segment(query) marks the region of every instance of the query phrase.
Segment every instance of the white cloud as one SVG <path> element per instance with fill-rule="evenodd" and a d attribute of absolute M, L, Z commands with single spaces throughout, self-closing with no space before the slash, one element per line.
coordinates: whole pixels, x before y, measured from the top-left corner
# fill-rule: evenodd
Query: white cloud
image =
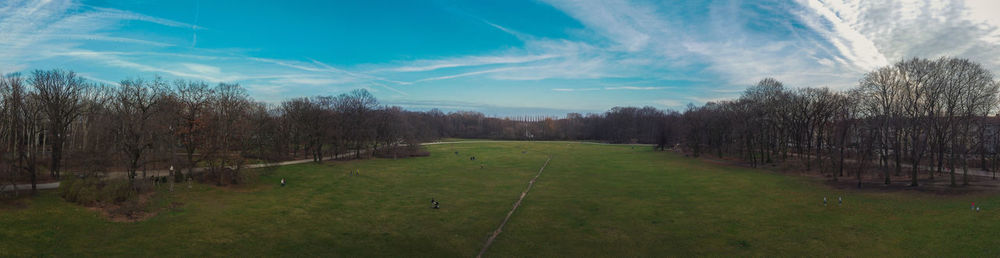
<path fill-rule="evenodd" d="M 846 59 L 853 65 L 857 66 L 861 70 L 866 71 L 889 64 L 886 58 L 869 38 L 859 32 L 855 20 L 858 15 L 853 8 L 841 2 L 831 1 L 827 4 L 818 0 L 807 0 L 804 4 L 808 9 L 805 14 L 800 14 L 800 18 L 811 28 L 822 35 L 829 43 L 833 45 L 842 57 Z"/>
<path fill-rule="evenodd" d="M 34 68 L 60 68 L 75 69 L 88 79 L 107 84 L 117 84 L 113 81 L 98 78 L 93 70 L 112 70 L 118 78 L 138 76 L 164 75 L 184 79 L 202 80 L 210 83 L 223 82 L 236 82 L 253 86 L 254 92 L 274 98 L 275 94 L 286 93 L 274 87 L 307 87 L 343 85 L 356 82 L 389 81 L 379 77 L 338 69 L 314 60 L 310 62 L 257 58 L 245 55 L 238 51 L 206 50 L 188 47 L 170 39 L 155 41 L 129 38 L 116 35 L 121 27 L 131 21 L 147 22 L 156 25 L 180 28 L 188 28 L 195 31 L 206 29 L 196 25 L 114 9 L 87 6 L 71 0 L 31 1 L 0 1 L 0 72 L 11 72 Z M 85 43 L 94 41 L 111 42 L 123 47 L 111 51 L 97 50 Z M 86 63 L 85 67 L 67 65 Z"/>
<path fill-rule="evenodd" d="M 508 56 L 504 55 L 498 56 L 472 56 L 455 58 L 440 60 L 422 60 L 403 66 L 387 69 L 388 71 L 399 72 L 419 72 L 430 71 L 447 68 L 490 65 L 501 64 L 511 64 L 526 63 L 553 58 L 558 56 L 550 54 L 542 54 L 540 55 L 528 55 L 518 56 L 514 55 Z"/>
<path fill-rule="evenodd" d="M 623 0 L 591 1 L 559 0 L 550 0 L 546 2 L 574 17 L 590 28 L 595 30 L 599 33 L 605 35 L 607 39 L 615 42 L 616 46 L 630 52 L 642 50 L 648 46 L 654 33 L 666 28 L 655 12 L 657 8 L 651 5 L 639 5 Z"/>
<path fill-rule="evenodd" d="M 983 63 L 995 71 L 1000 68 L 1000 18 L 996 14 L 998 5 L 996 1 L 959 1 L 937 0 L 926 1 L 906 0 L 884 1 L 836 0 L 819 1 L 810 0 L 802 3 L 808 9 L 796 13 L 809 27 L 822 33 L 825 39 L 837 46 L 837 52 L 846 62 L 859 66 L 863 71 L 898 60 L 911 57 L 935 58 L 941 56 L 952 56 L 966 58 Z"/>
<path fill-rule="evenodd" d="M 641 90 L 645 91 L 652 90 L 656 90 L 671 89 L 674 87 L 647 87 L 627 86 L 619 86 L 615 87 L 606 87 L 603 89 L 608 90 Z"/>
<path fill-rule="evenodd" d="M 433 77 L 417 80 L 414 82 L 424 82 L 442 80 L 473 76 L 476 75 L 495 73 L 514 70 L 521 70 L 528 69 L 525 67 L 505 67 L 503 68 L 498 68 L 487 70 L 483 70 L 450 75 Z"/>
<path fill-rule="evenodd" d="M 272 83 L 279 85 L 306 85 L 315 86 L 334 85 L 347 83 L 354 82 L 354 80 L 343 78 L 319 78 L 315 77 L 311 78 L 307 77 L 295 77 L 291 78 L 281 78 L 269 81 Z"/>
<path fill-rule="evenodd" d="M 660 99 L 662 100 L 657 100 L 653 102 L 667 107 L 679 107 L 687 104 L 680 101 L 672 99 Z"/>
<path fill-rule="evenodd" d="M 124 78 L 137 72 L 154 73 L 212 82 L 229 81 L 242 82 L 261 94 L 272 96 L 288 93 L 275 87 L 323 88 L 318 91 L 359 87 L 405 96 L 410 87 L 437 81 L 464 78 L 513 81 L 559 79 L 580 80 L 609 79 L 596 88 L 553 87 L 552 92 L 616 90 L 651 91 L 670 89 L 666 80 L 699 81 L 696 96 L 657 100 L 660 105 L 678 104 L 680 99 L 702 102 L 736 96 L 745 87 L 764 77 L 775 77 L 791 87 L 813 86 L 852 87 L 867 70 L 904 58 L 950 56 L 964 57 L 983 63 L 995 72 L 1000 68 L 1000 7 L 997 1 L 893 0 L 885 1 L 835 0 L 798 0 L 794 3 L 716 1 L 708 3 L 694 3 L 618 0 L 542 0 L 583 24 L 583 29 L 570 29 L 566 39 L 538 37 L 488 21 L 482 21 L 494 28 L 516 36 L 522 42 L 521 46 L 492 50 L 479 54 L 342 67 L 337 67 L 315 60 L 284 60 L 251 57 L 242 52 L 211 51 L 187 47 L 189 39 L 145 40 L 116 35 L 116 30 L 131 20 L 175 28 L 205 29 L 195 25 L 120 10 L 85 6 L 71 0 L 32 1 L 10 0 L 0 2 L 0 72 L 20 71 L 48 61 L 93 63 L 107 69 L 121 69 Z M 110 42 L 128 47 L 112 51 L 99 51 L 85 47 L 87 42 Z M 704 5 L 705 13 L 688 10 L 689 5 Z M 88 75 L 96 81 L 108 82 Z"/>
<path fill-rule="evenodd" d="M 601 89 L 599 88 L 553 88 L 552 91 L 563 92 L 567 92 L 586 91 L 596 91 Z"/>
<path fill-rule="evenodd" d="M 191 71 L 202 74 L 215 75 L 221 74 L 221 70 L 219 67 L 200 64 L 190 63 L 182 63 L 182 65 Z"/>
<path fill-rule="evenodd" d="M 202 30 L 206 28 L 172 20 L 149 16 L 127 11 L 107 8 L 101 8 L 94 8 L 94 12 L 88 12 L 88 14 L 99 16 L 109 19 L 128 20 L 135 20 L 148 22 L 166 26 L 182 28 L 189 28 L 197 30 Z"/>

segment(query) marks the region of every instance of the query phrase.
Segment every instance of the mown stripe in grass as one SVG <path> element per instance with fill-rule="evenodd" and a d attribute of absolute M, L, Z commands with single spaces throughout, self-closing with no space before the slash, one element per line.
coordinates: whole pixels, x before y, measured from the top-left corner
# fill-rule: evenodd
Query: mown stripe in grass
<path fill-rule="evenodd" d="M 519 198 L 505 218 L 499 226 L 493 233 L 486 242 L 484 246 L 476 257 L 481 257 L 487 250 L 493 242 L 497 236 L 501 233 L 504 226 L 509 220 L 511 216 L 521 204 L 523 200 L 545 168 L 551 159 L 550 156 L 539 170 L 535 177 L 530 180 L 528 185 L 526 189 L 522 193 Z"/>

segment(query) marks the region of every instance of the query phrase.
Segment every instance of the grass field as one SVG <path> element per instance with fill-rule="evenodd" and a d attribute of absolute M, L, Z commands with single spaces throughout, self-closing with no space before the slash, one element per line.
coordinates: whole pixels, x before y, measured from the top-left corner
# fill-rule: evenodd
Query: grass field
<path fill-rule="evenodd" d="M 709 163 L 643 147 L 565 143 L 502 142 L 431 145 L 431 157 L 391 160 L 382 159 L 285 166 L 261 177 L 258 183 L 237 190 L 197 184 L 192 190 L 182 186 L 174 193 L 158 192 L 154 205 L 164 210 L 149 220 L 132 223 L 110 222 L 95 211 L 62 201 L 54 192 L 0 207 L 0 256 L 207 256 L 475 256 L 546 159 L 553 158 L 486 256 L 733 256 L 1000 256 L 1000 197 L 988 194 L 943 196 L 914 192 L 859 192 L 832 189 L 813 179 Z M 822 206 L 822 197 L 844 196 L 845 205 Z M 968 209 L 972 200 L 986 209 L 977 213 Z M 429 209 L 432 196 L 442 202 L 439 210 Z M 286 187 L 276 186 L 281 177 L 289 181 Z M 358 169 L 361 176 L 348 175 Z"/>

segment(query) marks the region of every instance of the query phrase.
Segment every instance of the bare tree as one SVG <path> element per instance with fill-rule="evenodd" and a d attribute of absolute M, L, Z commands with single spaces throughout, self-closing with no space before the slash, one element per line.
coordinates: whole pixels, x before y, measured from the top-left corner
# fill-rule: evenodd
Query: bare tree
<path fill-rule="evenodd" d="M 111 108 L 116 120 L 116 141 L 124 154 L 129 178 L 134 181 L 137 170 L 145 165 L 144 155 L 154 147 L 155 138 L 158 132 L 154 131 L 153 117 L 158 110 L 161 97 L 166 89 L 166 86 L 158 76 L 153 82 L 147 82 L 141 79 L 123 80 L 114 95 Z"/>
<path fill-rule="evenodd" d="M 970 150 L 976 149 L 976 145 L 983 144 L 986 140 L 972 133 L 972 129 L 978 128 L 977 124 L 985 121 L 985 116 L 989 114 L 997 105 L 998 85 L 993 79 L 992 73 L 978 64 L 962 59 L 952 59 L 953 64 L 949 67 L 960 72 L 961 76 L 959 80 L 964 86 L 964 93 L 961 102 L 960 114 L 961 118 L 959 135 L 960 153 L 963 170 L 963 185 L 968 185 L 968 155 Z"/>
<path fill-rule="evenodd" d="M 356 158 L 360 158 L 361 150 L 366 148 L 374 137 L 375 131 L 368 116 L 371 111 L 377 108 L 378 103 L 374 96 L 366 90 L 362 89 L 357 89 L 339 96 L 338 105 L 338 110 L 344 114 L 344 130 L 346 133 L 346 138 L 351 144 L 352 148 L 355 152 Z"/>
<path fill-rule="evenodd" d="M 213 133 L 210 138 L 208 145 L 217 152 L 209 156 L 210 169 L 216 176 L 219 186 L 228 182 L 238 182 L 241 170 L 246 162 L 243 155 L 247 145 L 250 132 L 250 126 L 247 111 L 250 107 L 249 97 L 245 89 L 236 84 L 220 83 L 215 89 L 216 96 L 213 100 Z"/>
<path fill-rule="evenodd" d="M 47 71 L 37 70 L 32 73 L 30 82 L 36 90 L 39 100 L 43 106 L 47 122 L 48 141 L 51 149 L 50 155 L 50 175 L 59 179 L 64 146 L 69 133 L 70 125 L 82 114 L 84 107 L 84 101 L 83 94 L 88 85 L 72 71 L 52 70 Z"/>
<path fill-rule="evenodd" d="M 108 148 L 108 143 L 113 141 L 116 137 L 116 120 L 111 109 L 111 103 L 116 93 L 116 89 L 99 84 L 90 86 L 84 94 L 85 106 L 83 113 L 74 126 L 74 134 L 69 142 L 73 143 L 72 151 L 68 152 L 66 168 L 73 169 L 75 173 L 87 176 L 107 172 L 114 161 L 113 157 L 117 148 Z"/>
<path fill-rule="evenodd" d="M 911 171 L 911 186 L 918 186 L 918 173 L 921 162 L 926 152 L 928 134 L 926 130 L 929 124 L 929 120 L 937 99 L 936 89 L 931 81 L 936 74 L 935 63 L 929 60 L 916 58 L 906 61 L 900 62 L 895 65 L 900 72 L 901 78 L 897 81 L 901 82 L 903 119 L 908 126 L 905 133 L 909 136 L 908 142 Z M 898 148 L 896 152 L 902 152 L 904 148 Z"/>
<path fill-rule="evenodd" d="M 188 174 L 192 173 L 195 166 L 202 161 L 202 156 L 195 156 L 196 151 L 202 148 L 203 144 L 207 141 L 209 127 L 212 126 L 209 112 L 208 108 L 214 96 L 214 92 L 206 83 L 202 82 L 188 81 L 179 80 L 174 82 L 174 93 L 180 106 L 174 110 L 178 112 L 177 116 L 175 133 L 179 140 L 179 144 L 183 147 L 188 169 Z"/>
<path fill-rule="evenodd" d="M 893 66 L 885 66 L 870 72 L 861 80 L 859 88 L 863 97 L 862 101 L 868 116 L 878 121 L 878 136 L 880 148 L 880 159 L 884 173 L 884 181 L 887 185 L 891 183 L 891 178 L 888 166 L 888 158 L 890 154 L 890 149 L 899 150 L 901 145 L 900 136 L 900 95 L 899 70 Z M 896 170 L 899 175 L 901 168 L 901 159 L 899 151 L 892 151 L 896 158 Z"/>
<path fill-rule="evenodd" d="M 39 159 L 42 154 L 42 141 L 44 132 L 43 119 L 44 108 L 36 92 L 30 91 L 25 85 L 23 77 L 16 73 L 0 77 L 0 93 L 3 97 L 3 122 L 0 126 L 3 130 L 1 134 L 4 151 L 10 154 L 0 156 L 0 160 L 4 161 L 5 168 L 11 175 L 11 185 L 19 173 L 23 173 L 29 176 L 32 187 L 32 193 L 37 193 L 37 167 Z"/>

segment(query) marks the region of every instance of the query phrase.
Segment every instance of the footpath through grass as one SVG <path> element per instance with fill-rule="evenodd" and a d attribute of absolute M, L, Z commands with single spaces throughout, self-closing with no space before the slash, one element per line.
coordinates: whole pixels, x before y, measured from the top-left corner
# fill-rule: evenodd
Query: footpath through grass
<path fill-rule="evenodd" d="M 133 223 L 110 222 L 94 211 L 62 201 L 52 191 L 22 202 L 22 207 L 0 206 L 0 256 L 266 256 L 289 255 L 312 256 L 474 256 L 550 153 L 554 158 L 485 256 L 689 256 L 693 255 L 740 256 L 999 256 L 1000 199 L 994 195 L 937 196 L 914 192 L 856 192 L 831 189 L 812 179 L 707 163 L 644 147 L 616 146 L 558 142 L 498 142 L 432 145 L 430 157 L 394 160 L 383 159 L 286 166 L 260 178 L 257 184 L 236 190 L 197 184 L 191 191 L 179 184 L 175 193 L 159 193 L 155 205 L 164 211 L 149 220 Z M 845 205 L 822 206 L 821 198 L 843 196 Z M 968 210 L 972 200 L 986 209 L 977 213 Z M 439 210 L 429 209 L 432 196 L 442 202 Z M 286 187 L 276 186 L 281 177 L 289 181 Z M 349 176 L 349 171 L 360 170 L 360 176 Z"/>

